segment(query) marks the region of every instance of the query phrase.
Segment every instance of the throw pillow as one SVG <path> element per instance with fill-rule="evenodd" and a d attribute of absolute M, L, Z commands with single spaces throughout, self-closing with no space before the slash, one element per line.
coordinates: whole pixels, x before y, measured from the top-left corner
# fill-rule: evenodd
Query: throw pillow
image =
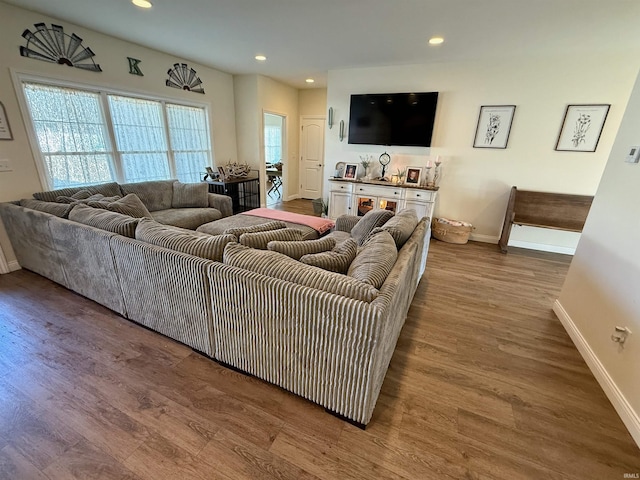
<path fill-rule="evenodd" d="M 97 201 L 88 202 L 88 205 L 95 208 L 100 208 L 130 216 L 136 218 L 141 218 L 143 217 L 152 218 L 150 213 L 140 199 L 136 194 L 129 194 L 124 197 L 113 202 Z"/>
<path fill-rule="evenodd" d="M 303 241 L 270 241 L 267 245 L 267 250 L 276 251 L 296 260 L 300 260 L 301 257 L 310 254 L 316 254 L 321 252 L 325 252 L 334 248 L 336 243 L 334 239 L 325 237 L 320 239 Z"/>
<path fill-rule="evenodd" d="M 380 288 L 391 271 L 396 261 L 398 253 L 395 242 L 391 234 L 385 231 L 381 231 L 368 238 L 363 246 L 359 249 L 358 253 L 348 269 L 347 275 L 363 282 L 371 285 L 378 289 Z"/>
<path fill-rule="evenodd" d="M 127 237 L 134 238 L 136 227 L 139 221 L 137 218 L 110 211 L 103 209 L 94 208 L 83 204 L 76 204 L 68 215 L 70 220 L 104 230 L 119 234 Z"/>
<path fill-rule="evenodd" d="M 419 222 L 416 211 L 413 209 L 405 209 L 398 213 L 390 219 L 381 227 L 374 229 L 371 233 L 372 235 L 376 233 L 380 230 L 384 230 L 390 233 L 396 244 L 398 250 L 400 250 L 412 234 Z"/>
<path fill-rule="evenodd" d="M 182 183 L 178 181 L 173 183 L 173 189 L 172 208 L 204 208 L 209 206 L 208 195 L 208 185 L 206 182 L 196 183 Z"/>
<path fill-rule="evenodd" d="M 262 224 L 246 227 L 234 227 L 226 229 L 223 233 L 226 234 L 232 234 L 239 238 L 242 234 L 247 233 L 252 233 L 268 231 L 286 228 L 286 224 L 281 221 L 271 221 Z"/>
<path fill-rule="evenodd" d="M 365 214 L 351 230 L 351 235 L 361 247 L 364 243 L 372 230 L 385 224 L 390 218 L 394 216 L 393 212 L 386 210 L 371 210 Z"/>
<path fill-rule="evenodd" d="M 346 274 L 357 253 L 357 244 L 351 237 L 340 244 L 336 246 L 333 250 L 325 252 L 305 255 L 299 260 L 305 264 L 314 266 L 337 273 Z"/>
<path fill-rule="evenodd" d="M 257 249 L 266 250 L 267 246 L 270 241 L 303 241 L 303 235 L 300 230 L 288 228 L 281 229 L 263 232 L 247 233 L 242 234 L 239 238 L 239 243 L 243 245 Z"/>
<path fill-rule="evenodd" d="M 378 291 L 370 285 L 337 273 L 322 270 L 299 262 L 277 252 L 256 250 L 236 243 L 229 243 L 224 249 L 223 263 L 277 279 L 366 302 L 370 302 L 376 298 Z"/>
<path fill-rule="evenodd" d="M 67 218 L 73 206 L 69 204 L 57 203 L 55 202 L 43 201 L 32 199 L 21 199 L 20 202 L 20 206 L 31 209 L 40 211 L 54 215 L 63 218 Z"/>
<path fill-rule="evenodd" d="M 141 218 L 135 232 L 135 238 L 148 243 L 188 254 L 215 261 L 222 261 L 224 248 L 230 242 L 236 242 L 236 237 L 232 235 L 210 235 L 172 226 L 164 225 L 157 222 L 151 219 Z"/>
<path fill-rule="evenodd" d="M 92 196 L 90 190 L 81 190 L 70 196 L 59 196 L 55 199 L 57 203 L 65 203 L 70 204 L 75 202 L 79 200 L 83 200 L 87 199 Z"/>

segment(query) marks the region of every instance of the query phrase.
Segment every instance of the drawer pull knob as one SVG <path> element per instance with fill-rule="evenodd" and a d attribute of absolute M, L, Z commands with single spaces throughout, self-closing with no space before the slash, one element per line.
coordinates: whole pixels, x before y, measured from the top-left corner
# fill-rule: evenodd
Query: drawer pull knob
<path fill-rule="evenodd" d="M 417 197 L 421 197 L 421 195 L 419 194 L 416 195 Z"/>

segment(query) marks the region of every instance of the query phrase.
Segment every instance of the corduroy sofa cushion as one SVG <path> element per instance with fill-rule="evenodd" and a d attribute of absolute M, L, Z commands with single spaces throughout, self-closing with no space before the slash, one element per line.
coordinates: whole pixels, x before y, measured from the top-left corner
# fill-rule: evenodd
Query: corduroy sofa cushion
<path fill-rule="evenodd" d="M 385 231 L 381 231 L 370 236 L 359 250 L 358 253 L 348 269 L 347 275 L 363 282 L 371 285 L 378 289 L 380 288 L 391 271 L 396 261 L 398 253 L 395 242 L 391 234 Z"/>
<path fill-rule="evenodd" d="M 130 216 L 136 218 L 141 218 L 143 217 L 152 218 L 150 213 L 141 200 L 136 194 L 129 194 L 122 198 L 112 202 L 100 200 L 98 201 L 92 201 L 88 202 L 88 205 L 95 208 L 100 208 Z"/>
<path fill-rule="evenodd" d="M 376 298 L 378 294 L 377 289 L 356 279 L 332 272 L 322 270 L 299 262 L 277 252 L 256 250 L 236 243 L 230 243 L 224 248 L 223 263 L 271 277 L 366 302 L 370 302 Z"/>
<path fill-rule="evenodd" d="M 357 253 L 357 244 L 351 237 L 337 245 L 330 251 L 305 255 L 301 257 L 300 261 L 305 264 L 314 266 L 337 273 L 346 274 Z"/>
<path fill-rule="evenodd" d="M 386 223 L 390 218 L 394 216 L 393 212 L 385 210 L 371 210 L 365 214 L 353 227 L 350 232 L 352 237 L 360 246 L 364 244 L 370 234 L 375 228 L 380 227 Z"/>
<path fill-rule="evenodd" d="M 73 207 L 72 205 L 68 204 L 57 203 L 53 201 L 44 201 L 32 199 L 22 199 L 20 202 L 20 206 L 47 213 L 63 218 L 68 218 L 69 213 Z"/>
<path fill-rule="evenodd" d="M 296 260 L 308 254 L 314 254 L 328 251 L 335 247 L 336 241 L 332 238 L 325 238 L 303 241 L 270 241 L 267 245 L 267 250 L 276 251 Z"/>
<path fill-rule="evenodd" d="M 381 230 L 389 232 L 395 241 L 397 249 L 401 249 L 404 244 L 409 238 L 415 229 L 419 221 L 416 211 L 413 209 L 405 209 L 396 214 L 396 215 L 387 221 L 382 227 L 378 227 L 371 232 L 372 235 Z"/>
<path fill-rule="evenodd" d="M 270 241 L 303 241 L 303 235 L 300 230 L 288 228 L 282 228 L 284 229 L 273 230 L 264 232 L 246 233 L 242 234 L 239 238 L 239 243 L 243 245 L 257 249 L 266 250 L 267 246 Z"/>
<path fill-rule="evenodd" d="M 172 208 L 173 194 L 173 184 L 177 179 L 162 180 L 120 184 L 121 195 L 135 194 L 138 196 L 147 209 L 151 212 L 168 209 Z"/>
<path fill-rule="evenodd" d="M 135 238 L 141 241 L 173 250 L 216 261 L 222 261 L 224 248 L 229 242 L 236 242 L 236 237 L 232 235 L 220 235 L 214 236 L 176 227 L 161 224 L 151 219 L 144 218 L 139 220 L 135 233 Z"/>
<path fill-rule="evenodd" d="M 74 206 L 69 214 L 69 220 L 73 221 L 122 235 L 127 237 L 134 238 L 136 229 L 139 219 L 126 215 L 102 209 L 95 208 L 82 204 L 78 204 Z"/>
<path fill-rule="evenodd" d="M 92 196 L 91 192 L 88 190 L 81 190 L 70 196 L 58 196 L 55 201 L 58 203 L 66 203 L 70 204 L 80 200 L 85 200 Z"/>
<path fill-rule="evenodd" d="M 43 192 L 38 192 L 33 194 L 33 197 L 38 200 L 53 202 L 60 196 L 65 196 L 69 197 L 82 190 L 88 190 L 91 195 L 98 194 L 108 197 L 114 196 L 122 194 L 119 184 L 115 182 L 101 184 L 81 187 L 67 188 Z"/>
<path fill-rule="evenodd" d="M 201 183 L 184 183 L 177 181 L 173 183 L 173 189 L 172 208 L 204 208 L 209 206 L 208 191 L 208 184 L 203 182 Z"/>
<path fill-rule="evenodd" d="M 242 234 L 247 233 L 253 233 L 262 232 L 281 229 L 286 228 L 286 224 L 281 221 L 271 221 L 266 223 L 251 226 L 243 227 L 234 227 L 226 229 L 223 233 L 228 234 L 232 234 L 239 238 Z"/>

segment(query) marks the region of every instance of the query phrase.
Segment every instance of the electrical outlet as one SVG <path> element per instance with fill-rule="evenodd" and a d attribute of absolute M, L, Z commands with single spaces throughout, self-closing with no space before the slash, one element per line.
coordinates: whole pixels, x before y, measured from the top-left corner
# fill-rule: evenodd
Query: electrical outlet
<path fill-rule="evenodd" d="M 8 172 L 13 171 L 10 160 L 6 159 L 0 159 L 0 172 Z"/>

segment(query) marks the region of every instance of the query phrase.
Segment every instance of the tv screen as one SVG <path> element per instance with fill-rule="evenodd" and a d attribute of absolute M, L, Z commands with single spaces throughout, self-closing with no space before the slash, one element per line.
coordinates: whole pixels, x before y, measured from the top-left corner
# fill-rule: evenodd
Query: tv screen
<path fill-rule="evenodd" d="M 438 94 L 437 92 L 415 93 L 371 94 L 351 95 L 348 141 L 351 144 L 362 144 L 429 147 L 431 144 Z"/>

